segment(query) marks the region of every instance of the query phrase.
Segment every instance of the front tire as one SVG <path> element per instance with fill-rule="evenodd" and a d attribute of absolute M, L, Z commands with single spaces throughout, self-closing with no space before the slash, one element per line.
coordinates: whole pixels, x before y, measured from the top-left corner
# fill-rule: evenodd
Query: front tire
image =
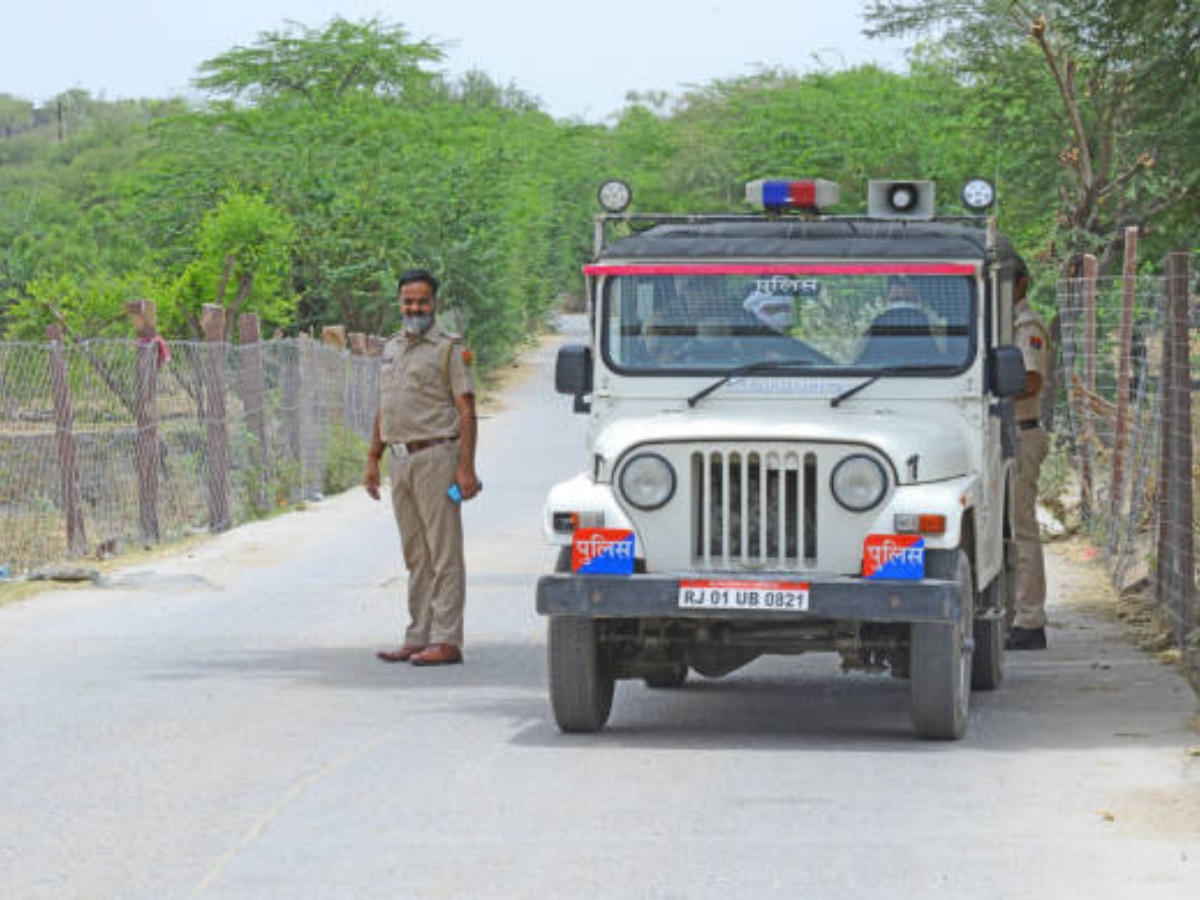
<path fill-rule="evenodd" d="M 911 626 L 910 649 L 911 693 L 911 713 L 914 729 L 920 738 L 932 740 L 959 740 L 965 733 L 968 718 L 973 656 L 968 639 L 972 633 L 974 595 L 970 562 L 965 552 L 958 550 L 946 559 L 953 573 L 936 571 L 942 567 L 931 561 L 929 574 L 933 577 L 953 577 L 958 584 L 961 613 L 959 621 L 948 623 L 915 623 Z"/>
<path fill-rule="evenodd" d="M 576 616 L 551 616 L 548 629 L 548 658 L 550 701 L 557 725 L 564 733 L 594 733 L 603 729 L 609 717 L 614 693 L 615 679 L 610 655 L 599 639 L 599 629 L 595 620 Z"/>

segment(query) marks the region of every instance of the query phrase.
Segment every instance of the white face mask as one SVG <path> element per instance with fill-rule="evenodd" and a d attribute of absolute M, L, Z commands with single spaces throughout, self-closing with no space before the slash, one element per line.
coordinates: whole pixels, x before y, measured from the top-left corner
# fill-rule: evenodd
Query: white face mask
<path fill-rule="evenodd" d="M 411 316 L 402 316 L 404 330 L 411 334 L 417 335 L 425 333 L 433 325 L 434 319 L 432 313 L 427 315 Z"/>

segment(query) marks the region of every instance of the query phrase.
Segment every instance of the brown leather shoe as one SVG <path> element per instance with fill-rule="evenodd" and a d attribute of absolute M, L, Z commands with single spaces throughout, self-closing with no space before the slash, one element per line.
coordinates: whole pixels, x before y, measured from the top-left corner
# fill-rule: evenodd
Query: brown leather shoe
<path fill-rule="evenodd" d="M 463 657 L 459 648 L 452 644 L 433 644 L 411 657 L 411 663 L 415 666 L 432 666 L 456 664 L 462 663 Z"/>
<path fill-rule="evenodd" d="M 387 663 L 395 663 L 406 662 L 426 648 L 426 645 L 418 645 L 406 643 L 397 650 L 383 650 L 376 653 L 377 658 Z"/>

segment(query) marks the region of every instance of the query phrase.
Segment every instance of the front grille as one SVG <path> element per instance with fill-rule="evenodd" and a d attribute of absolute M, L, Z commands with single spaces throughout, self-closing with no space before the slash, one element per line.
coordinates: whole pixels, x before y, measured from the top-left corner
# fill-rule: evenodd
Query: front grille
<path fill-rule="evenodd" d="M 818 464 L 816 454 L 788 450 L 742 448 L 729 450 L 715 449 L 694 452 L 691 457 L 693 511 L 692 520 L 692 551 L 699 566 L 710 569 L 750 568 L 795 569 L 815 566 L 817 558 Z"/>

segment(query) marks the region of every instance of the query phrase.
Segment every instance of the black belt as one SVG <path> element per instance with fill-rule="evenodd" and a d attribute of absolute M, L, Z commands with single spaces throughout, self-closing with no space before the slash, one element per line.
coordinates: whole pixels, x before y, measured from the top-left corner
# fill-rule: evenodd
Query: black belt
<path fill-rule="evenodd" d="M 1028 430 L 1032 430 L 1040 427 L 1040 420 L 1036 419 L 1030 419 L 1022 420 L 1017 423 L 1020 430 L 1024 431 Z"/>
<path fill-rule="evenodd" d="M 458 436 L 411 441 L 406 443 L 398 443 L 389 445 L 390 450 L 394 456 L 400 457 L 422 451 L 431 447 L 452 443 L 458 440 Z"/>

